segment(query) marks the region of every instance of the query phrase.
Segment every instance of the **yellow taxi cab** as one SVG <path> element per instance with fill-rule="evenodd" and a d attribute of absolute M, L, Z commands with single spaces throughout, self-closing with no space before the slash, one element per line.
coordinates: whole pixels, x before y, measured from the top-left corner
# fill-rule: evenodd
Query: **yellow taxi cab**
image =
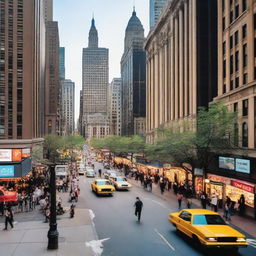
<path fill-rule="evenodd" d="M 222 248 L 228 248 L 232 249 L 236 251 L 241 247 L 247 247 L 248 245 L 245 235 L 244 235 L 228 225 L 226 223 L 218 213 L 209 210 L 203 209 L 184 209 L 179 212 L 169 214 L 169 221 L 175 226 L 177 230 L 183 233 L 194 240 L 194 241 L 198 246 Z"/>
<path fill-rule="evenodd" d="M 96 179 L 95 181 L 91 183 L 91 187 L 92 191 L 96 193 L 97 194 L 112 194 L 115 190 L 114 186 L 111 184 L 109 180 L 103 179 Z"/>

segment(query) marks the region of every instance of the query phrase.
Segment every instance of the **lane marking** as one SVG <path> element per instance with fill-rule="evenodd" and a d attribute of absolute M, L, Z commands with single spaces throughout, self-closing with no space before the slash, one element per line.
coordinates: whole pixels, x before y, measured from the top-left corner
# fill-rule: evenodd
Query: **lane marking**
<path fill-rule="evenodd" d="M 156 228 L 154 230 L 162 239 L 168 246 L 170 248 L 174 251 L 175 251 L 175 249 L 167 240 L 161 233 L 160 234 Z"/>
<path fill-rule="evenodd" d="M 256 247 L 256 239 L 246 239 L 250 246 L 254 247 L 255 249 Z"/>

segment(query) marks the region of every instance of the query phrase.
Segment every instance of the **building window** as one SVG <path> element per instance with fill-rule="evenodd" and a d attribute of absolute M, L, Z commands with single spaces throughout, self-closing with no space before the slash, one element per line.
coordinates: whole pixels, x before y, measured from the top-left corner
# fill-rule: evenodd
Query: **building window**
<path fill-rule="evenodd" d="M 233 109 L 236 114 L 238 111 L 238 103 L 237 102 L 233 104 Z"/>
<path fill-rule="evenodd" d="M 238 18 L 239 14 L 239 5 L 236 5 L 235 8 L 235 19 Z"/>
<path fill-rule="evenodd" d="M 230 80 L 230 90 L 233 90 L 234 86 L 233 84 L 233 80 Z"/>
<path fill-rule="evenodd" d="M 22 138 L 22 125 L 17 125 L 17 138 L 20 138 L 18 139 Z"/>
<path fill-rule="evenodd" d="M 246 67 L 248 63 L 248 57 L 247 48 L 247 44 L 244 44 L 243 47 L 243 67 Z"/>
<path fill-rule="evenodd" d="M 234 35 L 235 39 L 235 46 L 239 45 L 238 44 L 239 37 L 238 32 L 237 30 L 235 33 L 235 37 Z"/>
<path fill-rule="evenodd" d="M 234 35 L 230 36 L 230 49 L 234 48 L 233 47 L 233 36 Z"/>
<path fill-rule="evenodd" d="M 242 37 L 243 39 L 246 38 L 247 34 L 247 24 L 244 24 L 242 28 Z"/>
<path fill-rule="evenodd" d="M 242 146 L 244 147 L 248 147 L 248 127 L 246 122 L 245 121 L 242 125 Z"/>
<path fill-rule="evenodd" d="M 227 93 L 226 92 L 226 84 L 223 84 L 223 94 Z"/>
<path fill-rule="evenodd" d="M 239 67 L 239 53 L 237 50 L 235 53 L 235 71 L 238 71 Z"/>
<path fill-rule="evenodd" d="M 247 116 L 248 114 L 248 99 L 244 100 L 243 99 L 242 106 L 243 107 L 242 112 L 243 116 Z"/>
<path fill-rule="evenodd" d="M 223 78 L 226 78 L 226 60 L 224 60 L 223 63 Z"/>
<path fill-rule="evenodd" d="M 239 77 L 236 77 L 235 80 L 235 88 L 238 88 L 239 86 Z"/>
<path fill-rule="evenodd" d="M 239 135 L 238 125 L 236 122 L 234 125 L 234 146 L 238 147 L 239 137 L 239 136 L 238 133 Z"/>
<path fill-rule="evenodd" d="M 225 17 L 223 17 L 222 22 L 222 26 L 224 32 L 225 29 Z"/>
<path fill-rule="evenodd" d="M 231 11 L 230 12 L 230 25 L 232 23 L 234 18 L 233 14 L 233 10 Z"/>
<path fill-rule="evenodd" d="M 223 55 L 227 54 L 226 53 L 226 41 L 224 41 L 223 44 Z"/>
<path fill-rule="evenodd" d="M 254 30 L 256 30 L 256 14 L 254 12 Z"/>
<path fill-rule="evenodd" d="M 244 12 L 247 8 L 247 0 L 242 0 L 242 11 Z"/>
<path fill-rule="evenodd" d="M 248 82 L 248 75 L 249 74 L 245 73 L 243 75 L 243 84 L 247 84 Z"/>
<path fill-rule="evenodd" d="M 233 63 L 234 65 L 233 61 L 234 59 L 232 54 L 230 57 L 230 74 L 233 74 L 233 70 L 234 72 L 233 67 Z"/>

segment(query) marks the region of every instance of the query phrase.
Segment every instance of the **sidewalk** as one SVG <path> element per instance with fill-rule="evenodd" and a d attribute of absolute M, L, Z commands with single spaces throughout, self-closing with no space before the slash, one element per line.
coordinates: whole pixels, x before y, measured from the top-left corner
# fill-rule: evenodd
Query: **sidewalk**
<path fill-rule="evenodd" d="M 256 238 L 256 222 L 254 219 L 247 217 L 241 217 L 237 215 L 234 215 L 229 223 L 233 226 L 238 228 L 242 230 L 255 238 Z M 164 193 L 162 196 L 159 185 L 153 184 L 153 186 L 152 193 L 153 193 L 164 200 L 166 200 L 172 203 L 173 203 L 174 200 L 177 205 L 178 205 L 178 203 L 175 195 L 172 190 L 168 191 L 166 189 Z M 202 208 L 200 200 L 193 198 L 192 204 L 191 208 Z M 140 187 L 143 189 L 141 185 L 140 186 L 140 181 L 137 181 L 131 178 L 128 178 L 130 183 L 135 186 Z M 223 211 L 222 209 L 218 211 L 221 216 L 223 215 Z M 186 208 L 186 207 L 183 201 L 182 204 L 182 208 Z"/>
<path fill-rule="evenodd" d="M 87 243 L 92 246 L 96 243 L 97 245 L 97 236 L 91 216 L 90 210 L 77 206 L 75 210 L 75 217 L 72 219 L 69 218 L 69 210 L 62 216 L 57 216 L 58 229 L 59 233 L 59 250 L 47 250 L 47 246 L 48 242 L 47 235 L 49 228 L 49 224 L 45 223 L 41 220 L 24 220 L 23 222 L 19 222 L 22 216 L 17 214 L 14 219 L 19 221 L 18 222 L 11 231 L 1 231 L 4 227 L 3 222 L 4 218 L 0 218 L 0 241 L 1 255 L 11 256 L 44 255 L 58 255 L 62 256 L 75 255 L 89 255 L 87 256 L 99 255 L 89 247 Z M 69 208 L 69 204 L 67 203 L 68 193 L 60 193 L 64 208 Z M 26 212 L 22 214 L 26 217 Z"/>

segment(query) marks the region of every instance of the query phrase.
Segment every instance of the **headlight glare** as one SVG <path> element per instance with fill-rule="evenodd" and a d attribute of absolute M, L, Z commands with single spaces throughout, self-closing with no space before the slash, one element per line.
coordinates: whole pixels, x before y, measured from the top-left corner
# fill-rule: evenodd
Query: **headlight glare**
<path fill-rule="evenodd" d="M 206 238 L 207 241 L 212 242 L 216 242 L 217 240 L 218 239 L 213 237 L 210 237 Z"/>
<path fill-rule="evenodd" d="M 246 242 L 246 239 L 244 238 L 237 238 L 237 242 Z"/>

